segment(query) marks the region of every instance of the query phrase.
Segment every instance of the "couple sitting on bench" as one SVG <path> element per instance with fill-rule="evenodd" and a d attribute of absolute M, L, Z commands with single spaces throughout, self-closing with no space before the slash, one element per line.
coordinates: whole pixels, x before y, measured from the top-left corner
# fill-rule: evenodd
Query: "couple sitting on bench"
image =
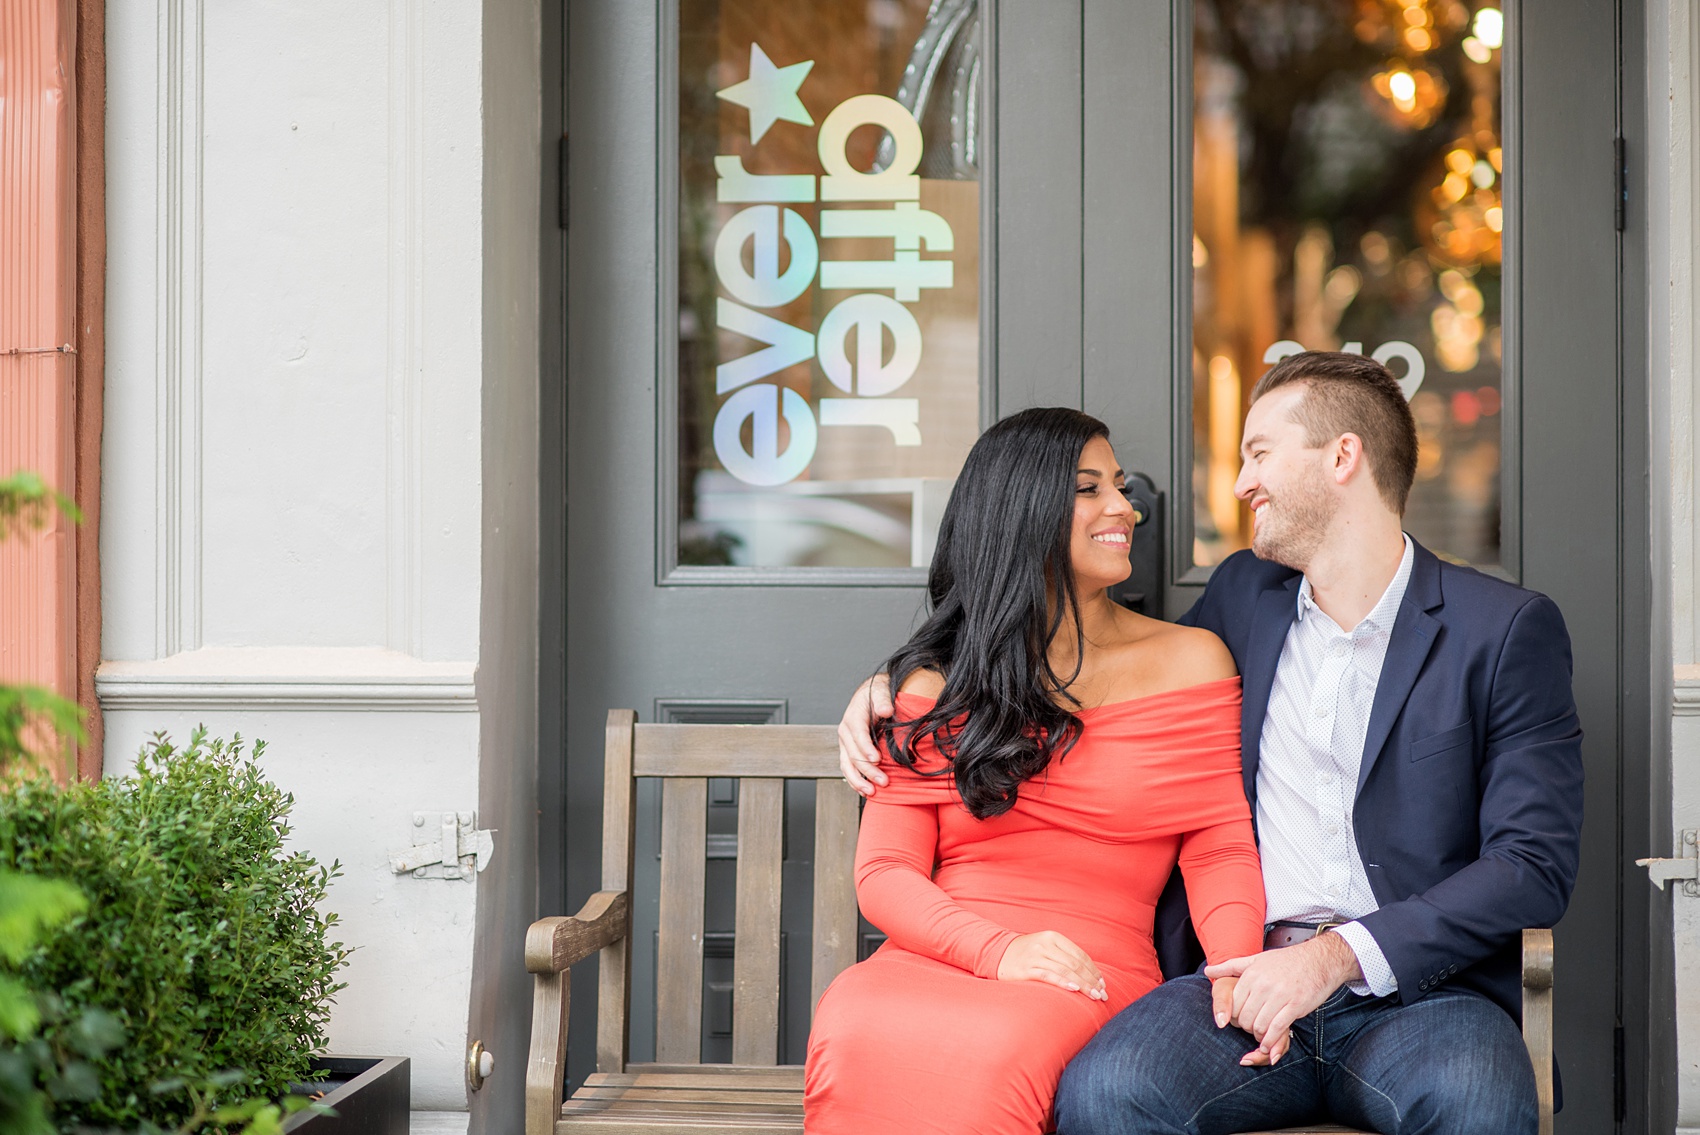
<path fill-rule="evenodd" d="M 1386 368 L 1354 354 L 1306 353 L 1279 362 L 1253 389 L 1236 491 L 1256 516 L 1252 550 L 1226 559 L 1179 627 L 1116 606 L 1106 590 L 1126 577 L 1134 516 L 1103 424 L 1072 409 L 1027 410 L 994 425 L 969 454 L 939 530 L 927 620 L 852 703 L 840 728 L 845 778 L 867 797 L 855 863 L 858 899 L 888 943 L 837 978 L 819 1003 L 809 1044 L 803 1121 L 811 1133 L 1060 1132 L 1064 1135 L 1235 1132 L 1330 1121 L 1386 1133 L 1532 1133 L 1537 1129 L 1536 1078 L 1518 1032 L 1520 931 L 1559 919 L 1577 876 L 1583 775 L 1566 627 L 1550 599 L 1436 558 L 1400 530 L 1418 452 L 1411 412 Z"/>

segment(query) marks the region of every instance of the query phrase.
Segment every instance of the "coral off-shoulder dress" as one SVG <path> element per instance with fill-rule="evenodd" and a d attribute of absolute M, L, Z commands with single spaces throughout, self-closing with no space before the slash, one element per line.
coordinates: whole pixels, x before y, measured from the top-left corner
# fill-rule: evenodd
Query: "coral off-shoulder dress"
<path fill-rule="evenodd" d="M 1263 939 L 1264 889 L 1240 774 L 1240 682 L 1235 677 L 1080 711 L 1083 730 L 1073 750 L 1021 787 L 1016 805 L 1004 815 L 978 821 L 959 803 L 952 777 L 918 775 L 945 767 L 936 749 L 919 746 L 917 770 L 886 764 L 891 780 L 863 809 L 856 863 L 857 892 L 863 913 L 889 937 L 875 955 L 843 972 L 824 993 L 813 1020 L 806 1065 L 805 1130 L 820 1135 L 1035 1133 L 1051 1129 L 1051 1104 L 1063 1066 L 1111 1017 L 1161 982 L 1152 936 L 1155 903 L 1178 860 L 1196 929 L 1211 963 L 1259 951 Z M 1001 956 L 1017 935 L 1057 931 L 1085 950 L 1105 976 L 1107 1002 L 1041 982 L 996 980 Z M 931 703 L 920 696 L 900 694 L 897 716 L 913 719 Z"/>

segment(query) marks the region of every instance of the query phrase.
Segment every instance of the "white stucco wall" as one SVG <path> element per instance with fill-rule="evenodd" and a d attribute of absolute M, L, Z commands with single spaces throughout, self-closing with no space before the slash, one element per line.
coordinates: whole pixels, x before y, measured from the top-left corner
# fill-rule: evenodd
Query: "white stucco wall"
<path fill-rule="evenodd" d="M 124 770 L 146 734 L 163 727 L 184 738 L 193 723 L 268 741 L 267 770 L 296 797 L 296 845 L 344 866 L 330 898 L 354 956 L 330 1026 L 333 1050 L 411 1056 L 415 1107 L 466 1109 L 464 1073 L 479 891 L 493 887 L 522 907 L 536 866 L 524 824 L 497 834 L 493 866 L 475 883 L 392 875 L 387 856 L 414 841 L 413 812 L 479 809 L 481 746 L 492 716 L 525 713 L 535 640 L 503 641 L 520 621 L 483 619 L 486 564 L 498 564 L 505 593 L 536 588 L 523 534 L 487 557 L 485 227 L 486 170 L 482 6 L 453 0 L 133 0 L 108 6 L 108 324 L 103 511 L 104 664 L 97 684 L 106 713 L 108 772 Z M 528 731 L 500 732 L 503 770 L 526 768 Z M 478 676 L 481 657 L 512 654 L 494 691 Z M 527 477 L 522 456 L 504 455 L 499 473 L 510 485 Z M 535 333 L 529 370 L 509 371 L 503 382 L 535 386 Z M 535 300 L 535 258 L 528 281 L 503 304 Z M 496 1055 L 511 1070 L 524 1064 L 517 1050 Z"/>

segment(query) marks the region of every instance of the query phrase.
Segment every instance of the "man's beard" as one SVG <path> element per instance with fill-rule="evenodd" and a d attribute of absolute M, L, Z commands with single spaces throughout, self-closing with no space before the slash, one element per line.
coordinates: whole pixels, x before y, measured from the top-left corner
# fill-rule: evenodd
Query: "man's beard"
<path fill-rule="evenodd" d="M 1337 511 L 1338 503 L 1326 490 L 1320 470 L 1294 483 L 1277 497 L 1273 497 L 1263 519 L 1255 521 L 1252 550 L 1259 558 L 1304 571 L 1320 545 Z"/>

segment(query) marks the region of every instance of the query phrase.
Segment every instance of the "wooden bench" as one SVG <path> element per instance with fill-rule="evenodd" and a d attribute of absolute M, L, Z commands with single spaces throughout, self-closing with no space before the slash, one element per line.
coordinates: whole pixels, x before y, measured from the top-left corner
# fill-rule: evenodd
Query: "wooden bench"
<path fill-rule="evenodd" d="M 802 1130 L 802 1067 L 778 1065 L 780 920 L 784 780 L 815 780 L 814 882 L 811 939 L 811 1006 L 835 976 L 856 960 L 858 920 L 852 873 L 860 799 L 840 778 L 835 729 L 826 726 L 744 725 L 638 725 L 631 710 L 610 712 L 606 735 L 602 888 L 575 917 L 540 919 L 527 932 L 526 965 L 536 978 L 526 1092 L 526 1135 L 579 1132 L 613 1135 L 692 1130 L 778 1135 Z M 709 777 L 739 779 L 731 1064 L 701 1064 L 707 791 Z M 656 1004 L 656 1063 L 629 1063 L 629 1031 L 635 777 L 663 778 Z M 568 967 L 600 950 L 596 1072 L 567 1100 L 562 1102 L 568 997 Z"/>
<path fill-rule="evenodd" d="M 858 796 L 840 779 L 835 729 L 827 726 L 638 725 L 631 710 L 614 710 L 607 717 L 602 887 L 575 916 L 546 918 L 531 925 L 525 944 L 526 967 L 536 978 L 526 1088 L 526 1135 L 638 1135 L 686 1130 L 791 1135 L 802 1130 L 803 1069 L 778 1061 L 781 867 L 785 779 L 814 780 L 816 797 L 810 1005 L 856 956 L 858 921 L 852 874 L 859 810 Z M 708 779 L 739 779 L 731 1064 L 702 1064 L 701 1056 Z M 631 929 L 636 813 L 635 778 L 661 778 L 662 798 L 655 1063 L 629 1062 Z M 1524 932 L 1525 1033 L 1540 1089 L 1543 1135 L 1551 1134 L 1551 931 Z M 570 966 L 600 952 L 596 1071 L 569 1099 L 563 1100 Z M 1345 1127 L 1312 1127 L 1290 1131 L 1345 1132 Z"/>

